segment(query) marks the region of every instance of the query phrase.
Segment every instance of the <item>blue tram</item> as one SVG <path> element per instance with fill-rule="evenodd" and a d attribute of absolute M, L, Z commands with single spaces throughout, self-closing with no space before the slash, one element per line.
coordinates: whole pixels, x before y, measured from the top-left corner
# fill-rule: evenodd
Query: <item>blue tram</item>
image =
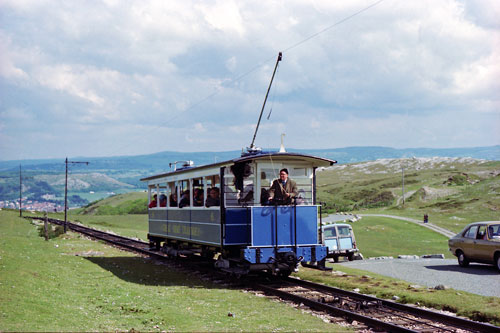
<path fill-rule="evenodd" d="M 319 262 L 327 256 L 327 248 L 321 245 L 318 236 L 318 211 L 319 207 L 316 203 L 315 178 L 316 168 L 334 165 L 335 161 L 308 155 L 278 152 L 268 153 L 259 152 L 255 154 L 248 154 L 232 160 L 196 167 L 189 163 L 173 171 L 141 179 L 148 184 L 149 210 L 149 229 L 148 238 L 152 246 L 173 256 L 198 254 L 202 256 L 213 258 L 215 254 L 219 254 L 216 264 L 219 268 L 240 274 L 244 274 L 254 270 L 265 270 L 282 275 L 286 275 L 295 270 L 300 262 Z M 287 168 L 290 177 L 296 184 L 296 197 L 291 203 L 268 205 L 268 192 L 273 180 L 277 178 L 281 168 Z"/>

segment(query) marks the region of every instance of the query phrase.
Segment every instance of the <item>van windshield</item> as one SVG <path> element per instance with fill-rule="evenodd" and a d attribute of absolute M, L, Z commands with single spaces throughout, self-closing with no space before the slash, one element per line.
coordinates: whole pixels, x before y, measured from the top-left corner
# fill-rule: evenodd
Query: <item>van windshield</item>
<path fill-rule="evenodd" d="M 324 231 L 324 237 L 327 238 L 336 237 L 336 231 L 335 227 L 331 227 L 329 228 L 325 228 Z"/>
<path fill-rule="evenodd" d="M 350 236 L 350 228 L 347 226 L 340 226 L 338 227 L 339 235 L 342 236 Z"/>

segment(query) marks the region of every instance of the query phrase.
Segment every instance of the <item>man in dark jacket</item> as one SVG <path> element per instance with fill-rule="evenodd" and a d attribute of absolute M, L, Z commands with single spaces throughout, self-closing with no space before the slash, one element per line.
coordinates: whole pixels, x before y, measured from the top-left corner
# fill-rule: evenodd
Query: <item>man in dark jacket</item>
<path fill-rule="evenodd" d="M 273 182 L 269 191 L 269 201 L 273 204 L 292 204 L 292 198 L 296 197 L 298 192 L 296 183 L 288 177 L 288 170 L 285 168 L 280 170 L 280 178 L 273 181 Z"/>

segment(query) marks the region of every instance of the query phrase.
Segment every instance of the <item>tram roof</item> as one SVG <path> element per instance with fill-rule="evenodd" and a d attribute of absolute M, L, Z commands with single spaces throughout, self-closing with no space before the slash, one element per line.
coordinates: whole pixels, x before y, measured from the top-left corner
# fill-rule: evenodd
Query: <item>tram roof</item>
<path fill-rule="evenodd" d="M 325 158 L 318 157 L 310 155 L 296 153 L 282 152 L 262 152 L 255 154 L 247 154 L 237 158 L 225 161 L 218 162 L 216 163 L 190 167 L 181 168 L 173 171 L 140 179 L 142 181 L 147 181 L 168 176 L 181 174 L 182 173 L 191 173 L 205 169 L 227 166 L 238 163 L 258 160 L 262 161 L 263 160 L 286 161 L 286 160 L 293 161 L 299 161 L 310 162 L 317 167 L 327 167 L 337 163 L 337 161 Z"/>

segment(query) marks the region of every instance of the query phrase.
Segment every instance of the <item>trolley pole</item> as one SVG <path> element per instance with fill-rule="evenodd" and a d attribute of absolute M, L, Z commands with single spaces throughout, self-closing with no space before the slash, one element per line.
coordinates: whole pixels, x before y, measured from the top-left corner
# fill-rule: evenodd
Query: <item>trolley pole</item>
<path fill-rule="evenodd" d="M 278 56 L 272 76 L 270 83 L 268 87 L 264 101 L 259 117 L 258 121 L 252 141 L 249 148 L 249 152 L 254 151 L 255 151 L 256 148 L 254 144 L 259 127 L 261 119 L 265 106 L 268 96 L 270 90 L 280 61 L 282 60 L 282 52 L 279 52 Z"/>
<path fill-rule="evenodd" d="M 67 231 L 67 217 L 68 203 L 67 199 L 68 181 L 68 163 L 77 164 L 84 164 L 88 165 L 90 163 L 88 162 L 70 161 L 69 162 L 67 157 L 66 156 L 65 163 L 65 200 L 64 219 L 64 233 L 68 232 Z"/>

